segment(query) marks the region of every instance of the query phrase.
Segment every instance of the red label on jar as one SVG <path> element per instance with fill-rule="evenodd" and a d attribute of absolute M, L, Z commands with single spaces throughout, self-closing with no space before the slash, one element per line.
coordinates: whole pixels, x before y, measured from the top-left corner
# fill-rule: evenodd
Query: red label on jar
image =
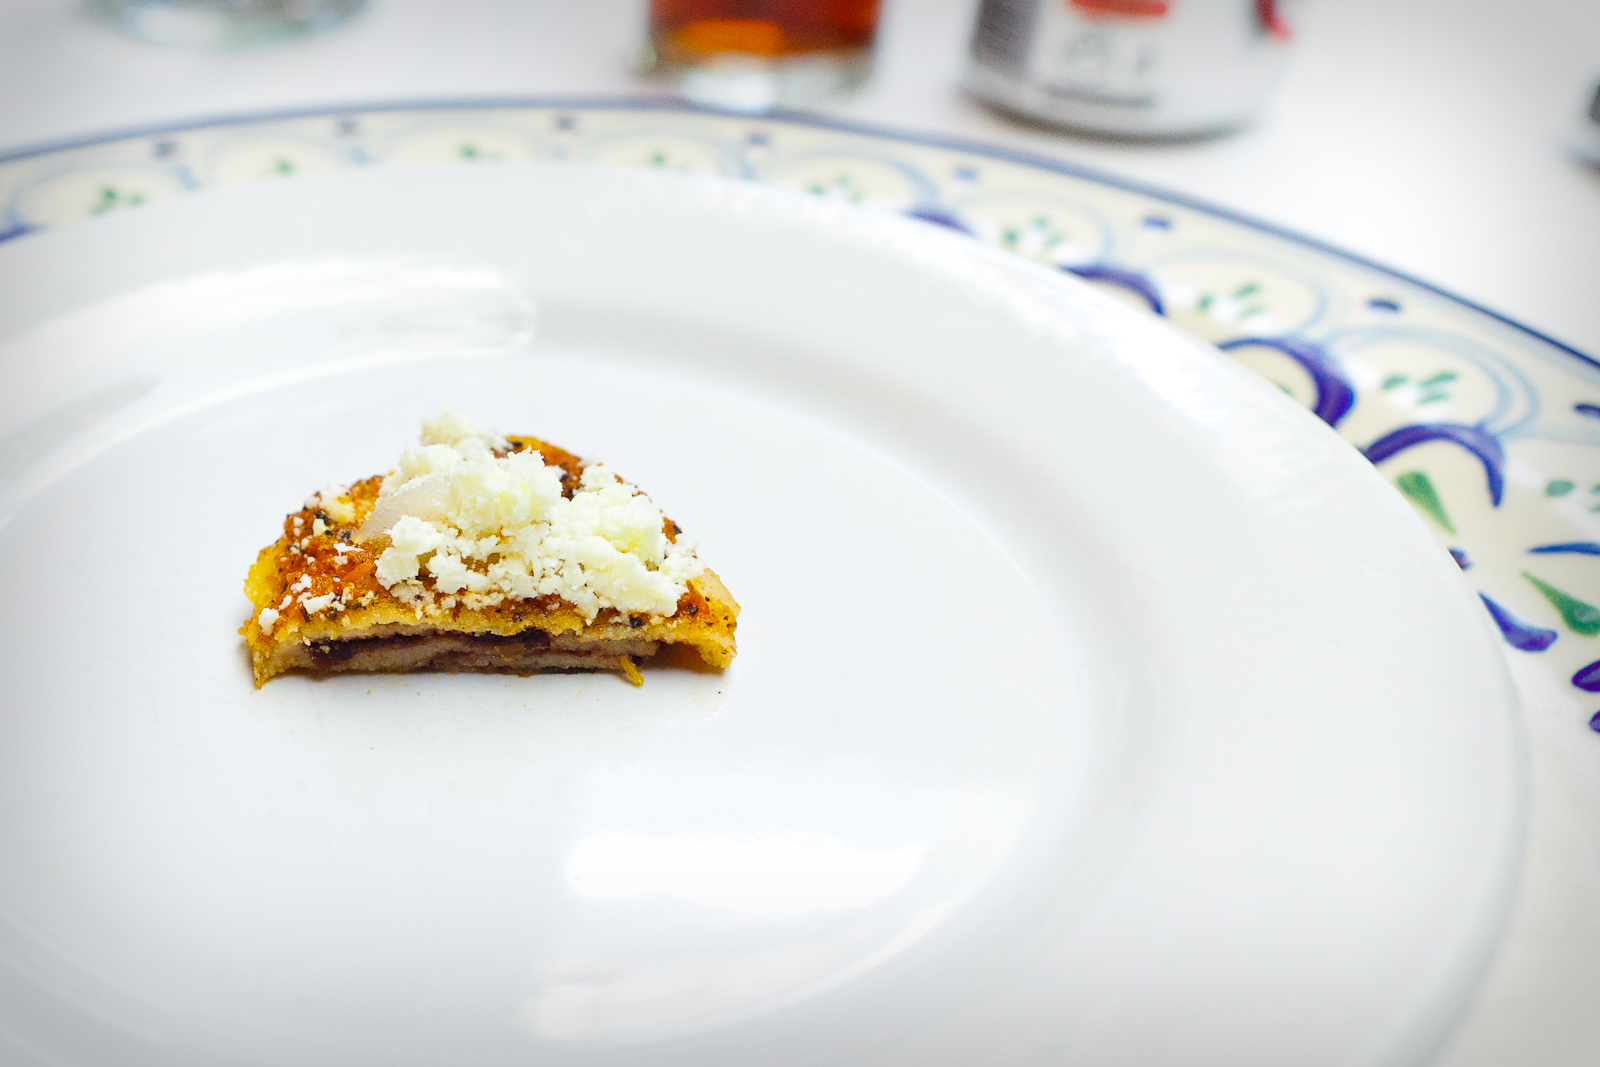
<path fill-rule="evenodd" d="M 1292 38 L 1291 28 L 1282 16 L 1277 0 L 1255 0 L 1255 7 L 1258 21 L 1264 31 L 1275 39 L 1286 42 Z"/>
<path fill-rule="evenodd" d="M 1171 5 L 1164 0 L 1069 0 L 1069 6 L 1081 15 L 1090 18 L 1114 18 L 1148 20 L 1158 20 L 1166 17 Z"/>

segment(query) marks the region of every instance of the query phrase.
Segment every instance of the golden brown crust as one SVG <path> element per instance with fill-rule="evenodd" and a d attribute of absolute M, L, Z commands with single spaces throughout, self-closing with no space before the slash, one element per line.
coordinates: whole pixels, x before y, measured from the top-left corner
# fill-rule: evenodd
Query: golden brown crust
<path fill-rule="evenodd" d="M 588 623 L 575 607 L 555 596 L 510 601 L 488 608 L 421 606 L 401 602 L 376 580 L 376 562 L 385 542 L 357 543 L 354 534 L 375 504 L 382 475 L 356 482 L 333 508 L 304 508 L 285 517 L 283 537 L 260 552 L 243 585 L 254 611 L 240 630 L 251 652 L 256 686 L 289 669 L 320 673 L 355 670 L 512 670 L 522 673 L 552 669 L 616 669 L 633 681 L 632 662 L 664 645 L 690 646 L 710 668 L 725 669 L 736 655 L 734 632 L 740 608 L 716 574 L 708 569 L 693 577 L 673 616 L 628 615 L 606 608 Z M 510 437 L 514 450 L 537 448 L 547 465 L 560 466 L 569 496 L 582 475 L 578 457 L 532 437 Z M 329 608 L 314 614 L 292 605 L 266 630 L 259 624 L 261 609 L 282 607 L 291 591 L 310 597 L 333 596 Z M 548 634 L 548 645 L 504 640 L 534 633 Z M 437 655 L 420 659 L 418 640 L 432 637 Z M 674 540 L 680 529 L 668 520 L 665 534 Z"/>

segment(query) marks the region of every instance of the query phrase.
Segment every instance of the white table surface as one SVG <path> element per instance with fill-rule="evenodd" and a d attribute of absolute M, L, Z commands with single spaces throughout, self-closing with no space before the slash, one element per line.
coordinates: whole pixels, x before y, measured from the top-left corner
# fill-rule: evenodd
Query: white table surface
<path fill-rule="evenodd" d="M 1321 0 L 1300 27 L 1295 60 L 1270 117 L 1251 131 L 1216 141 L 1149 146 L 1082 139 L 1010 122 L 964 96 L 958 87 L 975 0 L 887 0 L 873 83 L 830 111 L 852 120 L 1007 145 L 1149 182 L 1305 233 L 1438 285 L 1591 354 L 1600 355 L 1600 174 L 1570 151 L 1600 70 L 1600 3 L 1593 0 Z M 480 96 L 599 95 L 657 91 L 629 74 L 623 61 L 643 25 L 640 0 L 377 0 L 352 24 L 312 40 L 245 51 L 205 52 L 146 45 L 119 38 L 88 20 L 77 0 L 0 0 L 0 151 L 127 128 L 263 110 Z M 1534 787 L 1529 856 L 1511 929 L 1472 1006 L 1436 1058 L 1437 1067 L 1518 1064 L 1593 1067 L 1600 1059 L 1600 799 L 1586 791 L 1558 743 L 1529 718 Z"/>

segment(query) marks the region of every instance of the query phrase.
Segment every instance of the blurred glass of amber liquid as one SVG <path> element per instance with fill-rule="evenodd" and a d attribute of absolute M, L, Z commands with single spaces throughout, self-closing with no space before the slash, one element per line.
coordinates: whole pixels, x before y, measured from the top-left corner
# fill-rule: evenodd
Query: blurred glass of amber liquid
<path fill-rule="evenodd" d="M 740 110 L 761 110 L 783 104 L 806 106 L 856 86 L 869 74 L 881 0 L 650 0 L 649 41 L 641 66 L 679 82 L 680 90 L 692 100 Z"/>

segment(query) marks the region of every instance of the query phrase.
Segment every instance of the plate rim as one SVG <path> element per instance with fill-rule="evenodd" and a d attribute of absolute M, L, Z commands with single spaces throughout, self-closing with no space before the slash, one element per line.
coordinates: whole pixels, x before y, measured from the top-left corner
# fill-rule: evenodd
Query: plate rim
<path fill-rule="evenodd" d="M 0 149 L 0 165 L 136 138 L 295 119 L 407 111 L 466 111 L 510 108 L 673 112 L 754 121 L 768 120 L 972 154 L 1052 172 L 1146 196 L 1311 248 L 1424 290 L 1473 311 L 1549 345 L 1598 370 L 1600 359 L 1507 315 L 1423 279 L 1292 228 L 1151 183 L 1124 177 L 1098 168 L 971 138 L 924 132 L 795 109 L 777 108 L 757 113 L 716 108 L 661 94 L 581 95 L 494 95 L 367 101 L 274 109 L 255 109 L 116 128 Z M 0 232 L 0 243 L 45 228 L 20 224 Z"/>

